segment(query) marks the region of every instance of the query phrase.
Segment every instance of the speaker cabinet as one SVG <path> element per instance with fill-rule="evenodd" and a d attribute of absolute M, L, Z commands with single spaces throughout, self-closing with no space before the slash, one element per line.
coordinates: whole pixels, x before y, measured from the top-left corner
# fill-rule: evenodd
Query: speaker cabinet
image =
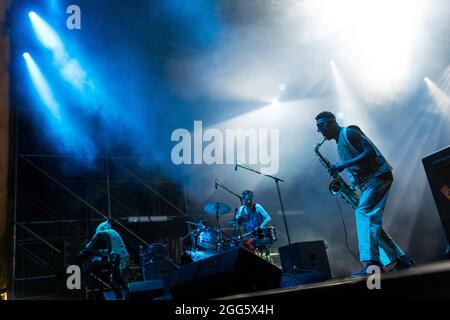
<path fill-rule="evenodd" d="M 175 273 L 170 284 L 170 291 L 174 299 L 182 298 L 186 299 L 200 299 L 221 297 L 241 293 L 270 289 L 279 288 L 281 277 L 281 270 L 272 264 L 249 251 L 243 248 L 235 248 L 222 253 L 197 262 L 180 267 Z"/>
<path fill-rule="evenodd" d="M 450 242 L 450 146 L 449 146 L 423 158 L 422 161 L 428 180 L 439 215 L 445 231 L 448 242 Z"/>
<path fill-rule="evenodd" d="M 308 271 L 319 272 L 330 277 L 331 273 L 325 245 L 324 241 L 320 240 L 321 241 L 314 241 L 291 243 L 291 250 L 289 250 L 289 246 L 284 246 L 279 248 L 280 258 L 283 271 L 290 273 L 295 271 L 294 266 L 295 264 L 297 271 Z"/>

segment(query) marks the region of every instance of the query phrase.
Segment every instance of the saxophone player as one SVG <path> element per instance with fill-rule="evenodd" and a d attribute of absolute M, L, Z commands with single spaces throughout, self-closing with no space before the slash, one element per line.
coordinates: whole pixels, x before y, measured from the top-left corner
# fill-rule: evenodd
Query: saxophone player
<path fill-rule="evenodd" d="M 415 266 L 414 260 L 407 256 L 404 252 L 382 228 L 382 221 L 383 213 L 393 179 L 392 168 L 378 149 L 358 126 L 341 127 L 337 122 L 333 112 L 323 111 L 315 117 L 318 131 L 323 135 L 326 140 L 335 140 L 337 144 L 337 152 L 341 161 L 330 166 L 329 171 L 330 175 L 337 174 L 345 169 L 349 172 L 351 186 L 360 188 L 361 194 L 355 208 L 356 224 L 360 261 L 364 263 L 363 269 L 359 272 L 352 275 L 353 278 L 368 275 L 368 266 L 375 265 L 380 267 L 395 266 L 393 270 L 401 270 Z"/>

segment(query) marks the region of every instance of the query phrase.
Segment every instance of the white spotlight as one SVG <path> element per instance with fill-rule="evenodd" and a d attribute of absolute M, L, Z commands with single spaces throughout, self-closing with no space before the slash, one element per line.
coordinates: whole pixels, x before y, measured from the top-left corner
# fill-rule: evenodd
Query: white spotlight
<path fill-rule="evenodd" d="M 23 54 L 23 58 L 28 59 L 30 58 L 30 54 L 28 52 L 24 52 Z"/>
<path fill-rule="evenodd" d="M 340 33 L 339 36 L 338 36 L 341 41 L 346 41 L 348 39 L 348 35 L 345 33 Z"/>
<path fill-rule="evenodd" d="M 430 81 L 431 80 L 427 77 L 425 77 L 424 80 L 426 82 Z"/>
<path fill-rule="evenodd" d="M 53 51 L 54 56 L 55 60 L 59 63 L 63 63 L 67 58 L 67 54 L 65 51 L 62 41 L 54 29 L 43 19 L 33 11 L 28 13 L 34 32 L 43 46 Z"/>
<path fill-rule="evenodd" d="M 287 87 L 285 83 L 280 83 L 279 86 L 279 90 L 284 91 L 286 88 Z"/>
<path fill-rule="evenodd" d="M 429 1 L 419 0 L 398 0 L 394 1 L 384 0 L 323 0 L 319 1 L 311 0 L 303 0 L 306 9 L 313 18 L 312 27 L 321 39 L 325 36 L 337 39 L 336 48 L 329 50 L 337 54 L 333 57 L 339 60 L 339 66 L 344 67 L 349 66 L 357 85 L 369 99 L 378 98 L 393 98 L 395 93 L 402 93 L 409 76 L 411 76 L 423 29 L 424 5 Z"/>

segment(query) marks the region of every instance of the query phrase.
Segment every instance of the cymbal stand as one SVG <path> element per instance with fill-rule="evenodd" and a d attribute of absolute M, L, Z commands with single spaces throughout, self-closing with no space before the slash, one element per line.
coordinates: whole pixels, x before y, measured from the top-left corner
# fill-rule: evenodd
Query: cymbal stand
<path fill-rule="evenodd" d="M 217 206 L 216 211 L 216 216 L 217 222 L 216 231 L 218 235 L 218 253 L 220 253 L 222 251 L 223 247 L 223 242 L 222 233 L 221 229 L 220 222 L 219 208 Z"/>

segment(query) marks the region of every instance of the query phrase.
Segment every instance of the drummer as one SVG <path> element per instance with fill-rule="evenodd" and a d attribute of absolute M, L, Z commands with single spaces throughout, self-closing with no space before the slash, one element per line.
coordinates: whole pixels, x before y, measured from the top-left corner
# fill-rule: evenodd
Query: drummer
<path fill-rule="evenodd" d="M 254 193 L 250 190 L 245 190 L 242 192 L 243 204 L 238 210 L 236 216 L 236 221 L 238 221 L 239 225 L 243 225 L 243 233 L 248 234 L 259 228 L 264 228 L 268 225 L 271 220 L 270 216 L 260 204 L 254 202 Z M 251 238 L 245 240 L 243 246 L 252 251 L 255 252 L 256 248 Z"/>

